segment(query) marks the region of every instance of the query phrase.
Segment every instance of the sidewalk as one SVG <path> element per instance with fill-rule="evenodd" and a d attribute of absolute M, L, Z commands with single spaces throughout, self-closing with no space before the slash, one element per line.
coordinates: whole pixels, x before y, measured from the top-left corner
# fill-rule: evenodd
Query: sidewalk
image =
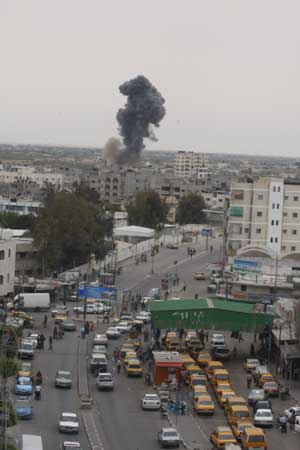
<path fill-rule="evenodd" d="M 191 413 L 184 415 L 179 414 L 175 415 L 172 413 L 168 413 L 168 420 L 171 427 L 175 427 L 181 436 L 183 447 L 189 450 L 207 450 L 211 448 L 210 442 L 206 432 L 201 428 L 200 424 L 196 422 L 194 417 Z"/>

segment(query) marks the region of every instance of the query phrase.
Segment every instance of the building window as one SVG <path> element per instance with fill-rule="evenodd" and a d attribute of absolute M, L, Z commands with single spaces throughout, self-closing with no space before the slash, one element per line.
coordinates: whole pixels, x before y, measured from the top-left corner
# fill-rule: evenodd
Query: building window
<path fill-rule="evenodd" d="M 284 217 L 287 217 L 288 215 L 287 211 L 286 213 L 285 211 L 283 214 Z"/>
<path fill-rule="evenodd" d="M 261 228 L 257 228 L 256 231 L 257 234 L 261 234 Z"/>
<path fill-rule="evenodd" d="M 260 211 L 257 212 L 257 217 L 262 217 L 262 212 Z"/>
<path fill-rule="evenodd" d="M 279 220 L 276 220 L 276 226 L 280 225 L 279 224 Z"/>
<path fill-rule="evenodd" d="M 272 209 L 275 209 L 275 203 L 272 204 Z"/>
<path fill-rule="evenodd" d="M 286 194 L 284 197 L 284 200 L 286 200 L 286 202 L 289 198 Z"/>
<path fill-rule="evenodd" d="M 276 186 L 273 186 L 273 192 L 276 192 Z"/>
<path fill-rule="evenodd" d="M 3 285 L 4 279 L 3 275 L 0 275 L 0 285 Z"/>
<path fill-rule="evenodd" d="M 296 251 L 296 247 L 295 246 L 291 246 L 291 251 Z"/>
<path fill-rule="evenodd" d="M 274 220 L 272 220 L 271 223 L 272 227 L 274 224 Z"/>
<path fill-rule="evenodd" d="M 297 234 L 297 230 L 292 230 L 292 235 L 296 235 Z"/>
<path fill-rule="evenodd" d="M 273 243 L 273 237 L 270 238 L 270 243 Z"/>
<path fill-rule="evenodd" d="M 283 251 L 285 251 L 286 250 L 286 246 L 282 246 L 281 249 Z"/>
<path fill-rule="evenodd" d="M 236 190 L 234 191 L 232 196 L 234 200 L 244 200 L 244 192 L 241 190 Z"/>
<path fill-rule="evenodd" d="M 277 209 L 281 208 L 280 207 L 280 204 L 278 202 L 277 204 Z"/>
<path fill-rule="evenodd" d="M 249 228 L 244 228 L 244 232 L 247 233 L 249 233 Z"/>
<path fill-rule="evenodd" d="M 298 196 L 294 196 L 293 199 L 294 201 L 298 201 Z"/>
<path fill-rule="evenodd" d="M 293 218 L 297 218 L 298 217 L 298 213 L 295 212 L 292 214 Z"/>
<path fill-rule="evenodd" d="M 257 200 L 263 200 L 263 194 L 258 194 L 257 198 L 259 199 Z"/>
<path fill-rule="evenodd" d="M 2 250 L 0 252 L 0 260 L 4 260 L 5 258 L 5 252 L 6 251 Z"/>
<path fill-rule="evenodd" d="M 275 243 L 278 243 L 278 237 L 275 237 Z"/>
<path fill-rule="evenodd" d="M 8 254 L 9 259 L 11 256 L 11 249 L 9 247 Z"/>
<path fill-rule="evenodd" d="M 241 291 L 247 291 L 247 285 L 241 285 Z"/>
<path fill-rule="evenodd" d="M 286 228 L 285 230 L 284 228 L 282 231 L 283 234 L 286 234 L 287 232 Z"/>
<path fill-rule="evenodd" d="M 277 192 L 280 192 L 281 190 L 280 186 L 277 186 Z"/>

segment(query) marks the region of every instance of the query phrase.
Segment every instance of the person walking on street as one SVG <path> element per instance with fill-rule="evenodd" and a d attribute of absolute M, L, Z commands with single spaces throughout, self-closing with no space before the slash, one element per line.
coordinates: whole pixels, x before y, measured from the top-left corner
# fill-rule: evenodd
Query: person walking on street
<path fill-rule="evenodd" d="M 285 415 L 281 415 L 279 419 L 279 423 L 281 431 L 281 433 L 287 433 L 287 419 Z"/>
<path fill-rule="evenodd" d="M 183 287 L 183 292 L 186 292 L 186 284 L 184 282 Z"/>
<path fill-rule="evenodd" d="M 249 372 L 249 374 L 247 374 L 247 388 L 249 389 L 251 388 L 252 380 L 252 376 Z"/>
<path fill-rule="evenodd" d="M 81 338 L 85 338 L 85 329 L 84 325 L 82 325 L 80 331 L 81 329 Z"/>
<path fill-rule="evenodd" d="M 50 334 L 49 339 L 49 350 L 53 351 L 53 338 Z"/>
<path fill-rule="evenodd" d="M 42 349 L 43 351 L 44 347 L 44 343 L 46 338 L 45 337 L 42 333 L 40 336 L 40 349 Z"/>
<path fill-rule="evenodd" d="M 117 373 L 119 374 L 121 370 L 121 362 L 119 358 L 117 361 Z"/>
<path fill-rule="evenodd" d="M 57 327 L 55 324 L 53 331 L 53 339 L 56 339 L 57 337 L 58 332 Z"/>
<path fill-rule="evenodd" d="M 48 317 L 45 313 L 43 321 L 43 327 L 46 328 L 47 328 L 47 325 Z"/>
<path fill-rule="evenodd" d="M 295 411 L 293 411 L 291 417 L 289 418 L 290 428 L 291 431 L 294 431 L 295 427 L 296 414 Z"/>

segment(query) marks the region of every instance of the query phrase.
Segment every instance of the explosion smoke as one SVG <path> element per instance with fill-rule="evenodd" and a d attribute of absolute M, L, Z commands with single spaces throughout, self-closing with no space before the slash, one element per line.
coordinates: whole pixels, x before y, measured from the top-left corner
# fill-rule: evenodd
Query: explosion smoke
<path fill-rule="evenodd" d="M 164 116 L 166 111 L 164 105 L 165 101 L 159 92 L 150 82 L 146 77 L 140 75 L 135 78 L 124 83 L 119 88 L 120 92 L 128 98 L 124 108 L 119 109 L 116 117 L 119 125 L 119 132 L 123 139 L 123 147 L 121 148 L 120 140 L 115 138 L 110 138 L 105 147 L 104 153 L 107 160 L 114 161 L 120 164 L 134 162 L 139 159 L 141 152 L 144 147 L 144 138 L 148 138 L 152 140 L 156 140 L 153 127 L 159 127 L 160 122 Z"/>

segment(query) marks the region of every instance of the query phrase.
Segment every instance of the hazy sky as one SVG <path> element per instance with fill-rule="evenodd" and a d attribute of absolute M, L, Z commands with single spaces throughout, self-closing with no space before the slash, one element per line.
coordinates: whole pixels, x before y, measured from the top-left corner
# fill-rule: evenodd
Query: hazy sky
<path fill-rule="evenodd" d="M 108 137 L 117 134 L 116 111 L 125 103 L 117 88 L 124 81 L 140 74 L 146 75 L 165 97 L 167 113 L 157 131 L 158 143 L 149 143 L 148 148 L 165 149 L 186 149 L 208 152 L 229 152 L 300 156 L 300 0 L 59 0 L 0 0 L 0 60 L 1 64 L 0 101 L 0 142 L 102 146 Z"/>

